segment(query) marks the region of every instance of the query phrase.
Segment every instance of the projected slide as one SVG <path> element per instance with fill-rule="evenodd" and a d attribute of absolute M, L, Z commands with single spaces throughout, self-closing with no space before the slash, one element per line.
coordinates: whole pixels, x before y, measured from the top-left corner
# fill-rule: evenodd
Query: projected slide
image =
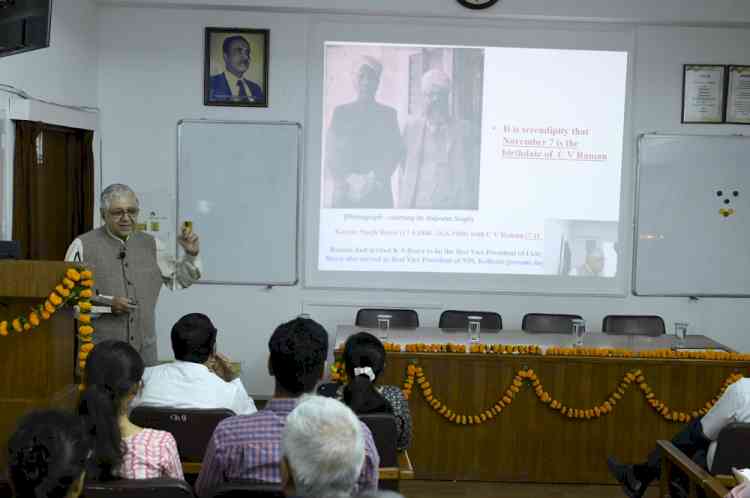
<path fill-rule="evenodd" d="M 483 47 L 453 47 L 326 42 L 323 97 L 321 201 L 318 268 L 323 271 L 418 272 L 614 277 L 617 269 L 619 208 L 627 64 L 627 52 Z"/>

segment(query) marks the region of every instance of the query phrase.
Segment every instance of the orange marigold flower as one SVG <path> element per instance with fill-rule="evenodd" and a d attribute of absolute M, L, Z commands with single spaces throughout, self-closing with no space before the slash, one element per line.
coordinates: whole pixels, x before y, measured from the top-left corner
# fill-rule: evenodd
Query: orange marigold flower
<path fill-rule="evenodd" d="M 55 306 L 59 306 L 63 301 L 61 297 L 57 294 L 57 293 L 53 292 L 49 295 L 49 301 Z"/>
<path fill-rule="evenodd" d="M 29 315 L 29 321 L 31 325 L 35 327 L 39 325 L 40 323 L 39 315 L 35 312 L 31 312 Z"/>
<path fill-rule="evenodd" d="M 46 300 L 44 304 L 44 308 L 47 312 L 51 314 L 55 312 L 55 308 L 53 304 L 48 300 Z"/>
<path fill-rule="evenodd" d="M 66 277 L 75 282 L 78 282 L 81 278 L 81 274 L 74 268 L 69 268 L 66 272 Z"/>
<path fill-rule="evenodd" d="M 31 328 L 31 326 L 28 322 L 23 324 L 23 330 L 26 331 L 30 330 Z"/>
<path fill-rule="evenodd" d="M 85 336 L 90 335 L 93 333 L 94 329 L 89 325 L 83 325 L 79 327 L 79 332 L 80 334 Z"/>
<path fill-rule="evenodd" d="M 85 369 L 86 363 L 86 362 L 84 359 L 83 361 L 79 361 L 79 367 L 81 370 Z"/>
<path fill-rule="evenodd" d="M 75 288 L 75 283 L 71 280 L 67 278 L 64 278 L 62 282 L 63 285 L 69 289 L 72 289 L 74 286 Z"/>
<path fill-rule="evenodd" d="M 94 286 L 94 281 L 90 279 L 88 280 L 82 280 L 80 283 L 81 286 L 90 288 Z"/>
<path fill-rule="evenodd" d="M 92 307 L 92 306 L 91 302 L 87 301 L 79 301 L 78 305 L 80 310 L 86 312 L 90 311 Z"/>
<path fill-rule="evenodd" d="M 17 332 L 21 332 L 23 329 L 20 319 L 16 318 L 17 319 L 12 320 L 11 324 L 13 329 Z"/>
<path fill-rule="evenodd" d="M 45 310 L 41 310 L 40 313 L 43 319 L 46 320 L 50 319 L 51 318 L 51 314 L 47 311 Z"/>
<path fill-rule="evenodd" d="M 80 350 L 83 351 L 91 351 L 94 347 L 95 346 L 91 343 L 89 343 L 81 345 Z"/>
<path fill-rule="evenodd" d="M 79 295 L 84 298 L 91 298 L 93 295 L 93 291 L 90 289 L 85 289 L 81 291 Z"/>
<path fill-rule="evenodd" d="M 84 270 L 80 272 L 80 274 L 81 278 L 85 280 L 86 279 L 91 279 L 93 276 L 93 272 L 89 270 Z"/>
<path fill-rule="evenodd" d="M 80 314 L 78 318 L 78 321 L 82 323 L 87 323 L 85 324 L 91 323 L 91 316 L 88 314 Z"/>
<path fill-rule="evenodd" d="M 5 336 L 9 335 L 8 334 L 8 323 L 7 321 L 4 321 L 0 322 L 0 335 Z"/>

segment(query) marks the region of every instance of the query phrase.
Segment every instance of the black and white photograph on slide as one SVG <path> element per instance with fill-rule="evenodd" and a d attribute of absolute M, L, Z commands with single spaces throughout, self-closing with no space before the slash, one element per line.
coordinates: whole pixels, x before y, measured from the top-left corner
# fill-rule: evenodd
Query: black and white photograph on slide
<path fill-rule="evenodd" d="M 480 130 L 482 114 L 484 50 L 471 48 L 371 45 L 367 44 L 326 44 L 325 61 L 324 108 L 323 207 L 354 209 L 397 209 L 476 210 L 479 204 L 479 176 Z"/>

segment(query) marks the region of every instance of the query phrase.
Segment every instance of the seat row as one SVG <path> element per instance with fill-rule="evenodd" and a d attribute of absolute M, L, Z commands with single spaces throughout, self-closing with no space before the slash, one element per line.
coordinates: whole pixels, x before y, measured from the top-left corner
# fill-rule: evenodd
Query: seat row
<path fill-rule="evenodd" d="M 663 320 L 660 316 L 652 315 L 608 315 L 604 318 L 601 331 L 608 334 L 625 335 L 641 335 L 656 336 L 665 334 L 665 325 Z M 365 308 L 358 311 L 355 318 L 355 326 L 376 328 L 384 315 L 388 316 L 389 326 L 393 328 L 416 328 L 420 326 L 419 317 L 415 310 L 409 309 Z M 438 327 L 442 329 L 467 329 L 469 317 L 477 316 L 481 317 L 481 330 L 486 331 L 498 331 L 503 329 L 502 316 L 496 312 L 478 311 L 447 310 L 442 312 L 439 321 Z M 522 329 L 527 332 L 534 333 L 572 333 L 572 320 L 583 318 L 579 315 L 569 314 L 530 313 L 523 316 Z"/>

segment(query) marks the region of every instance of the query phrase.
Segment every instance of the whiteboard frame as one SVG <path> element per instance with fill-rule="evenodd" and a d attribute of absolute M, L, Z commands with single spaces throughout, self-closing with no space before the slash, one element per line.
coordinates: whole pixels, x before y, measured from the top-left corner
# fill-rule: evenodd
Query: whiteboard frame
<path fill-rule="evenodd" d="M 639 224 L 640 198 L 641 172 L 641 147 L 642 141 L 651 137 L 666 137 L 684 138 L 688 137 L 699 138 L 726 138 L 730 137 L 741 138 L 750 138 L 750 135 L 738 134 L 698 134 L 663 132 L 647 132 L 638 135 L 636 143 L 636 158 L 635 187 L 634 208 L 635 206 L 633 229 L 633 247 L 632 280 L 631 291 L 634 296 L 643 297 L 686 297 L 690 298 L 707 297 L 730 298 L 743 298 L 750 297 L 750 293 L 746 294 L 717 294 L 695 293 L 639 293 L 636 288 L 638 272 L 638 254 L 639 240 L 638 236 Z"/>
<path fill-rule="evenodd" d="M 179 258 L 179 244 L 176 237 L 180 232 L 180 154 L 182 142 L 182 124 L 222 124 L 282 126 L 295 126 L 297 130 L 297 161 L 296 170 L 297 174 L 295 218 L 294 265 L 294 278 L 290 281 L 268 282 L 247 282 L 199 279 L 195 284 L 220 285 L 263 286 L 270 288 L 276 286 L 296 286 L 300 280 L 299 274 L 300 242 L 300 221 L 302 201 L 301 197 L 303 180 L 302 175 L 303 153 L 303 137 L 302 124 L 294 121 L 266 121 L 228 120 L 203 119 L 181 119 L 177 121 L 177 147 L 175 199 L 176 203 L 175 218 L 176 227 L 175 238 L 175 258 Z"/>

